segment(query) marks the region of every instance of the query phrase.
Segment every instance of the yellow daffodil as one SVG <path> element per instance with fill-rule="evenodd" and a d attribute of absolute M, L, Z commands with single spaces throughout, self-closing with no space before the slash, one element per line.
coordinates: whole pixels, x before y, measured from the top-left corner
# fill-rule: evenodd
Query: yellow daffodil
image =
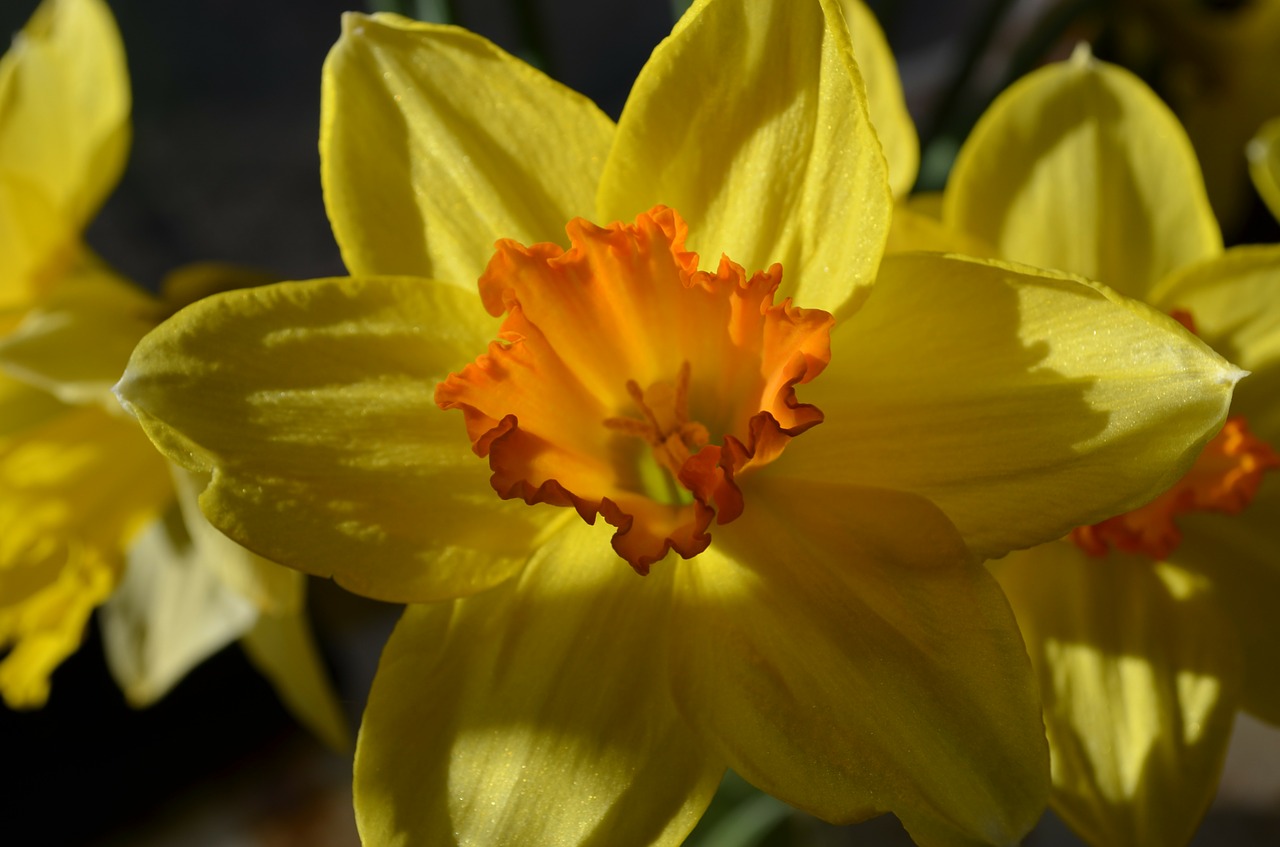
<path fill-rule="evenodd" d="M 238 638 L 294 711 L 329 742 L 342 745 L 346 730 L 305 625 L 302 576 L 261 560 L 215 531 L 193 505 L 200 482 L 167 464 L 109 394 L 137 340 L 169 313 L 213 289 L 263 280 L 243 272 L 212 266 L 193 267 L 171 277 L 159 299 L 114 276 L 80 241 L 80 233 L 119 177 L 128 149 L 130 96 L 122 44 L 108 8 L 98 0 L 46 0 L 0 62 L 0 363 L 0 528 L 0 645 L 12 648 L 0 663 L 0 693 L 12 708 L 43 705 L 53 669 L 78 646 L 90 613 L 100 605 L 108 663 L 129 700 L 137 706 L 154 702 L 205 656 Z"/>
<path fill-rule="evenodd" d="M 1143 83 L 1124 70 L 1094 60 L 1082 48 L 1072 60 L 1037 71 L 1010 88 L 992 105 L 962 149 L 944 197 L 944 223 L 988 244 L 1003 258 L 1084 274 L 1178 317 L 1220 353 L 1254 373 L 1237 391 L 1228 423 L 1206 447 L 1188 474 L 1150 504 L 1074 530 L 1065 538 L 992 564 L 1015 609 L 1040 679 L 1053 764 L 1053 806 L 1088 842 L 1099 845 L 1180 844 L 1189 840 L 1214 794 L 1234 716 L 1242 708 L 1270 722 L 1280 721 L 1280 625 L 1274 609 L 1280 601 L 1280 534 L 1274 522 L 1280 494 L 1274 445 L 1280 444 L 1280 406 L 1275 395 L 1280 359 L 1280 246 L 1224 250 L 1191 146 L 1175 118 Z"/>
<path fill-rule="evenodd" d="M 140 342 L 116 391 L 166 455 L 210 479 L 199 504 L 215 525 L 258 552 L 376 597 L 411 603 L 385 649 L 356 748 L 355 804 L 365 844 L 678 844 L 702 813 L 727 765 L 761 788 L 828 821 L 850 822 L 893 810 L 920 844 L 1011 844 L 1037 820 L 1047 797 L 1047 754 L 1032 673 L 1005 599 L 980 561 L 1138 505 L 1182 471 L 1220 423 L 1239 372 L 1166 317 L 1071 276 L 925 254 L 879 262 L 892 208 L 887 175 L 842 15 L 834 2 L 697 1 L 647 63 L 616 126 L 589 102 L 469 32 L 382 15 L 350 15 L 323 72 L 321 151 L 326 204 L 352 278 L 287 283 L 211 297 L 182 311 Z"/>

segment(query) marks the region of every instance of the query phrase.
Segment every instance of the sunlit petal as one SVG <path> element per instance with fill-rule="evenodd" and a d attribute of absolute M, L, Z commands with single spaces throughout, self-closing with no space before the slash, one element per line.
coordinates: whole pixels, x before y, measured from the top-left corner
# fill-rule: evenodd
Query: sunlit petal
<path fill-rule="evenodd" d="M 1090 558 L 1066 541 L 1012 554 L 995 569 L 1015 611 L 1040 678 L 1051 750 L 1055 808 L 1089 843 L 1110 845 L 1185 844 L 1190 840 L 1216 790 L 1237 703 L 1240 675 L 1238 647 L 1232 622 L 1205 588 L 1207 582 L 1175 567 L 1133 557 Z"/>
<path fill-rule="evenodd" d="M 499 236 L 530 242 L 563 240 L 563 224 L 574 216 L 593 214 L 597 183 L 614 125 L 588 99 L 566 88 L 482 38 L 458 28 L 419 23 L 391 15 L 364 16 L 350 12 L 344 19 L 343 33 L 326 62 L 322 79 L 321 172 L 329 217 L 349 271 L 354 274 L 410 274 L 470 285 L 480 275 Z"/>
<path fill-rule="evenodd" d="M 1232 415 L 1244 415 L 1251 430 L 1274 446 L 1280 445 L 1280 329 L 1280 245 L 1234 247 L 1217 257 L 1182 270 L 1157 288 L 1151 303 L 1165 311 L 1182 309 L 1192 318 L 1197 334 L 1230 361 L 1251 372 L 1238 386 L 1232 402 Z"/>
<path fill-rule="evenodd" d="M 1047 793 L 1046 755 L 1033 676 L 1007 603 L 989 573 L 972 561 L 955 529 L 935 507 L 915 495 L 772 478 L 752 488 L 744 517 L 718 530 L 717 543 L 689 566 L 677 567 L 680 593 L 672 649 L 677 700 L 683 712 L 733 769 L 771 794 L 832 822 L 850 822 L 893 810 L 920 844 L 1012 843 L 1038 819 Z"/>
<path fill-rule="evenodd" d="M 616 846 L 679 845 L 711 798 L 724 767 L 707 755 L 677 714 L 668 694 L 667 665 L 672 569 L 639 577 L 609 549 L 607 527 L 589 527 L 574 519 L 534 558 L 519 578 L 488 592 L 447 605 L 409 607 L 384 651 L 366 711 L 357 751 L 355 786 L 357 817 L 366 846 L 413 843 Z"/>
<path fill-rule="evenodd" d="M 986 112 L 962 147 L 946 190 L 944 221 L 995 245 L 1003 258 L 1075 273 L 1107 284 L 1124 294 L 1141 298 L 1164 275 L 1221 250 L 1222 243 L 1192 147 L 1173 114 L 1147 86 L 1127 71 L 1093 59 L 1084 48 L 1070 60 L 1035 71 L 1007 89 Z"/>
<path fill-rule="evenodd" d="M 1175 481 L 1221 424 L 1239 372 L 1162 314 L 1089 284 L 1028 269 L 922 254 L 886 258 L 873 296 L 859 313 L 832 332 L 832 364 L 801 396 L 825 412 L 825 422 L 788 446 L 784 473 L 801 477 L 908 490 L 925 495 L 944 509 L 974 551 L 986 557 L 1061 536 L 1072 528 L 1137 506 Z"/>
<path fill-rule="evenodd" d="M 462 422 L 437 408 L 432 397 L 436 384 L 482 351 L 497 329 L 473 291 L 414 279 L 339 279 L 276 285 L 213 296 L 190 307 L 142 340 L 117 391 L 162 450 L 178 464 L 214 474 L 200 505 L 211 521 L 237 541 L 271 559 L 320 576 L 331 576 L 353 591 L 385 599 L 420 602 L 475 592 L 507 578 L 523 564 L 530 543 L 549 514 L 497 499 L 488 481 L 488 467 L 471 452 Z"/>
<path fill-rule="evenodd" d="M 866 98 L 839 9 L 830 2 L 762 3 L 751 0 L 717 0 L 695 4 L 647 62 L 624 109 L 600 188 L 597 213 L 602 220 L 628 220 L 659 203 L 673 207 L 691 223 L 690 248 L 714 261 L 723 252 L 752 272 L 780 261 L 785 269 L 782 291 L 806 307 L 831 310 L 858 297 L 873 280 L 889 223 L 890 202 L 886 166 L 867 113 Z"/>

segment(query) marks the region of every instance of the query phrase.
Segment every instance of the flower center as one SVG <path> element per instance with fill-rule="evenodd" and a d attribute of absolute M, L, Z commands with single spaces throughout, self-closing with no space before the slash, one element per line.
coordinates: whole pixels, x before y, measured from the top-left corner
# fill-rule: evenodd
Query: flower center
<path fill-rule="evenodd" d="M 501 241 L 478 286 L 488 312 L 506 316 L 488 352 L 436 387 L 436 404 L 462 410 L 475 453 L 489 458 L 492 485 L 501 498 L 573 507 L 590 524 L 600 515 L 617 529 L 611 542 L 616 552 L 642 574 L 671 550 L 688 559 L 707 549 L 712 518 L 722 524 L 736 519 L 744 507 L 739 481 L 754 469 L 777 458 L 788 440 L 823 420 L 820 410 L 797 402 L 794 387 L 815 378 L 829 361 L 830 314 L 772 302 L 783 271 L 778 264 L 749 278 L 741 267 L 723 257 L 715 274 L 698 270 L 698 256 L 684 249 L 687 227 L 673 210 L 657 206 L 631 223 L 598 227 L 578 218 L 566 225 L 571 247 Z"/>
<path fill-rule="evenodd" d="M 692 497 L 679 483 L 679 475 L 686 462 L 711 440 L 707 428 L 701 423 L 688 420 L 688 391 L 691 369 L 687 360 L 681 366 L 675 384 L 660 381 L 643 390 L 633 379 L 626 382 L 627 391 L 644 418 L 614 417 L 604 419 L 605 426 L 620 433 L 642 439 L 650 446 L 652 459 L 663 471 L 664 491 L 655 492 L 656 498 L 662 498 L 664 493 L 669 503 L 692 503 Z"/>
<path fill-rule="evenodd" d="M 1144 506 L 1095 524 L 1076 528 L 1068 535 L 1073 543 L 1092 556 L 1105 556 L 1112 548 L 1161 560 L 1171 555 L 1181 543 L 1182 535 L 1176 521 L 1179 515 L 1197 511 L 1239 514 L 1253 500 L 1266 472 L 1280 467 L 1280 458 L 1269 445 L 1251 433 L 1243 416 L 1227 419 L 1222 429 L 1205 447 L 1190 470 L 1169 489 Z M 1196 332 L 1193 318 L 1186 310 L 1175 309 L 1170 314 L 1192 332 Z"/>

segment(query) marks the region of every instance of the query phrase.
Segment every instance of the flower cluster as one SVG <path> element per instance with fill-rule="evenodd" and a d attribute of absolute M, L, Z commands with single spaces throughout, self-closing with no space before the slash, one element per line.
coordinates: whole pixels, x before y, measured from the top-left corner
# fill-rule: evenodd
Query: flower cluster
<path fill-rule="evenodd" d="M 210 652 L 239 637 L 297 716 L 336 746 L 347 731 L 303 618 L 304 574 L 331 578 L 350 592 L 407 605 L 382 654 L 354 752 L 355 817 L 366 845 L 677 845 L 691 832 L 730 768 L 758 789 L 830 823 L 852 823 L 892 811 L 919 845 L 1014 844 L 1052 807 L 1093 845 L 1185 843 L 1213 795 L 1237 711 L 1280 723 L 1280 536 L 1271 522 L 1280 492 L 1280 409 L 1271 390 L 1280 360 L 1280 246 L 1224 248 L 1193 151 L 1175 117 L 1139 79 L 1081 49 L 1008 87 L 968 135 L 941 196 L 911 195 L 920 156 L 891 53 L 861 0 L 697 0 L 652 54 L 616 123 L 588 100 L 469 31 L 388 14 L 348 14 L 323 70 L 320 152 L 326 210 L 350 276 L 289 282 L 218 264 L 179 268 L 155 295 L 120 278 L 83 245 L 81 233 L 119 176 L 127 152 L 129 96 L 120 41 L 102 0 L 47 0 L 0 64 L 0 629 L 0 693 L 15 708 L 43 704 L 51 670 L 74 649 L 97 607 L 112 668 L 131 702 L 151 703 Z M 1253 146 L 1260 190 L 1275 201 L 1280 178 L 1271 132 Z"/>

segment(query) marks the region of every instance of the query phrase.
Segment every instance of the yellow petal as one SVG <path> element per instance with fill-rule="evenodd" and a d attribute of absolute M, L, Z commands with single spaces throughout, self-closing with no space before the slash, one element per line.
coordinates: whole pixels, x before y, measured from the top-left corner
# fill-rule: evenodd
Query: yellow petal
<path fill-rule="evenodd" d="M 1163 310 L 1182 309 L 1189 313 L 1201 338 L 1225 357 L 1251 373 L 1237 388 L 1231 414 L 1245 415 L 1251 430 L 1275 447 L 1280 447 L 1280 351 L 1280 245 L 1234 247 L 1217 257 L 1188 268 L 1170 278 L 1157 288 L 1152 303 Z"/>
<path fill-rule="evenodd" d="M 123 579 L 101 610 L 103 645 L 110 671 L 131 705 L 139 708 L 151 705 L 170 691 L 191 669 L 247 632 L 253 626 L 258 612 L 249 601 L 229 589 L 203 562 L 174 503 L 164 517 L 150 524 L 131 546 Z"/>
<path fill-rule="evenodd" d="M 993 259 L 998 255 L 995 247 L 964 231 L 948 226 L 910 201 L 901 201 L 895 204 L 891 226 L 885 248 L 885 254 L 918 251 L 950 252 Z"/>
<path fill-rule="evenodd" d="M 1194 514 L 1183 517 L 1184 542 L 1173 557 L 1180 565 L 1206 577 L 1212 582 L 1217 598 L 1236 628 L 1245 663 L 1242 705 L 1253 714 L 1275 725 L 1280 725 L 1280 653 L 1280 616 L 1275 613 L 1280 600 L 1280 539 L 1275 516 L 1280 513 L 1280 479 L 1273 475 L 1266 476 L 1253 503 L 1241 515 Z"/>
<path fill-rule="evenodd" d="M 824 411 L 824 423 L 792 441 L 775 466 L 786 475 L 914 491 L 941 506 L 976 554 L 987 557 L 1061 536 L 1076 525 L 1091 523 L 1140 505 L 1175 481 L 1222 423 L 1239 372 L 1164 315 L 1090 284 L 1029 269 L 926 253 L 887 257 L 874 293 L 863 309 L 832 332 L 832 361 L 821 377 L 803 388 L 798 398 Z"/>
<path fill-rule="evenodd" d="M 956 530 L 934 506 L 912 494 L 773 478 L 744 491 L 748 508 L 740 519 L 718 529 L 710 550 L 678 570 L 678 613 L 673 623 L 672 662 L 677 703 L 685 716 L 734 770 L 772 795 L 834 823 L 852 822 L 893 810 L 919 844 L 1012 843 L 1036 822 L 1045 804 L 1048 787 L 1047 760 L 1035 682 L 1010 610 L 994 579 L 970 558 Z"/>
<path fill-rule="evenodd" d="M 564 241 L 564 223 L 576 216 L 592 217 L 598 180 L 613 130 L 612 122 L 584 97 L 572 92 L 480 37 L 457 28 L 415 22 L 388 14 L 368 17 L 352 13 L 344 16 L 343 33 L 327 59 L 322 78 L 321 173 L 330 220 L 347 266 L 353 274 L 410 274 L 470 285 L 481 274 L 498 238 L 513 238 L 523 243 Z"/>
<path fill-rule="evenodd" d="M 876 17 L 862 0 L 840 0 L 840 5 L 850 32 L 854 56 L 865 83 L 869 113 L 887 162 L 889 183 L 894 198 L 905 198 L 915 184 L 919 163 L 919 142 L 913 121 L 908 113 L 896 62 Z"/>
<path fill-rule="evenodd" d="M 216 576 L 224 586 L 248 602 L 260 613 L 281 615 L 302 612 L 305 600 L 305 583 L 296 572 L 262 558 L 237 544 L 209 523 L 199 508 L 198 496 L 210 483 L 210 475 L 172 466 L 172 470 L 181 518 L 190 537 L 190 543 L 203 568 Z"/>
<path fill-rule="evenodd" d="M 304 612 L 298 611 L 259 615 L 256 623 L 241 641 L 251 661 L 271 682 L 282 702 L 297 719 L 334 751 L 348 751 L 351 745 L 351 734 L 347 720 L 318 650 Z M 285 572 L 302 588 L 307 578 L 298 572 Z M 282 571 L 282 567 L 263 562 Z"/>
<path fill-rule="evenodd" d="M 1276 218 L 1280 221 L 1280 117 L 1266 122 L 1247 146 L 1247 152 L 1250 175 L 1256 189 Z"/>
<path fill-rule="evenodd" d="M 74 229 L 83 228 L 118 181 L 128 152 L 130 95 L 123 45 L 107 5 L 99 0 L 45 0 L 0 62 L 0 159 L 6 172 L 18 176 L 40 191 Z"/>
<path fill-rule="evenodd" d="M 267 558 L 336 581 L 355 592 L 393 601 L 427 601 L 477 592 L 509 577 L 521 567 L 540 527 L 554 512 L 499 499 L 488 482 L 489 466 L 471 452 L 463 420 L 434 405 L 435 385 L 482 353 L 497 329 L 473 291 L 422 279 L 317 280 L 229 292 L 194 303 L 141 341 L 117 392 L 164 453 L 188 469 L 214 473 L 199 505 L 216 527 Z"/>
<path fill-rule="evenodd" d="M 49 677 L 58 666 L 79 647 L 90 613 L 109 595 L 116 583 L 118 564 L 103 559 L 102 552 L 94 548 L 84 548 L 69 552 L 51 582 L 18 603 L 0 605 L 0 646 L 12 647 L 0 662 L 0 695 L 10 709 L 38 708 L 44 705 L 49 695 Z"/>
<path fill-rule="evenodd" d="M 519 579 L 474 597 L 432 607 L 410 606 L 386 646 L 364 715 L 355 762 L 355 805 L 362 838 L 369 847 L 405 843 L 607 847 L 678 845 L 690 830 L 715 791 L 724 767 L 705 754 L 670 700 L 667 667 L 672 568 L 656 568 L 647 578 L 636 575 L 609 547 L 609 527 L 588 527 L 575 517 L 532 560 Z"/>
<path fill-rule="evenodd" d="M 131 420 L 113 417 L 95 407 L 66 408 L 60 413 L 0 443 L 0 602 L 15 602 L 53 580 L 72 549 L 84 546 L 109 551 L 118 561 L 131 538 L 163 508 L 173 492 L 164 464 Z"/>
<path fill-rule="evenodd" d="M 1185 133 L 1173 115 L 1147 86 L 1124 69 L 1092 59 L 1083 48 L 1069 61 L 1048 66 L 1025 77 L 1000 96 L 975 127 L 959 153 L 946 191 L 944 221 L 995 245 L 1003 258 L 1074 273 L 1102 282 L 1129 296 L 1142 297 L 1166 273 L 1221 251 L 1221 237 L 1208 202 L 1200 170 Z"/>
<path fill-rule="evenodd" d="M 6 371 L 68 403 L 103 403 L 110 409 L 119 410 L 110 390 L 123 372 L 133 348 L 160 317 L 160 303 L 98 263 L 88 260 L 60 282 L 35 310 L 30 311 L 13 332 L 0 339 L 0 364 Z"/>
<path fill-rule="evenodd" d="M 0 692 L 12 706 L 40 706 L 48 695 L 48 673 L 78 646 L 85 623 L 92 609 L 104 600 L 117 583 L 125 546 L 172 494 L 164 464 L 132 421 L 110 416 L 98 407 L 67 408 L 49 400 L 26 404 L 16 417 L 27 425 L 20 429 L 7 427 L 0 442 L 0 645 L 14 645 L 0 669 Z M 0 380 L 0 417 L 9 422 L 8 411 L 35 390 L 11 386 L 7 379 Z"/>
<path fill-rule="evenodd" d="M 254 611 L 246 627 L 241 630 L 242 643 L 251 661 L 270 681 L 287 710 L 334 750 L 345 751 L 351 746 L 350 730 L 306 619 L 306 576 L 251 553 L 214 528 L 199 510 L 196 496 L 210 483 L 208 476 L 174 467 L 175 485 L 182 520 L 190 539 L 192 557 L 204 572 L 216 578 L 223 592 L 228 592 Z"/>
<path fill-rule="evenodd" d="M 1055 810 L 1091 844 L 1117 845 L 1184 844 L 1190 840 L 1215 793 L 1233 721 L 1240 674 L 1238 648 L 1232 624 L 1197 577 L 1172 566 L 1118 555 L 1092 560 L 1068 542 L 1054 542 L 1036 550 L 1014 553 L 996 571 L 1013 605 L 1040 679 L 1052 760 Z"/>
<path fill-rule="evenodd" d="M 0 331 L 8 331 L 22 315 L 74 261 L 79 232 L 37 187 L 19 176 L 0 173 Z"/>
<path fill-rule="evenodd" d="M 890 206 L 886 166 L 868 116 L 865 93 L 836 1 L 764 2 L 757 0 L 712 0 L 695 4 L 659 46 L 641 72 L 623 112 L 598 194 L 599 220 L 630 220 L 658 203 L 674 207 L 690 224 L 689 248 L 714 261 L 723 252 L 751 271 L 783 263 L 783 290 L 803 306 L 834 311 L 872 283 L 888 229 Z"/>
<path fill-rule="evenodd" d="M 67 413 L 69 407 L 44 391 L 0 372 L 0 445 L 6 444 L 12 439 L 31 431 L 35 428 Z"/>

